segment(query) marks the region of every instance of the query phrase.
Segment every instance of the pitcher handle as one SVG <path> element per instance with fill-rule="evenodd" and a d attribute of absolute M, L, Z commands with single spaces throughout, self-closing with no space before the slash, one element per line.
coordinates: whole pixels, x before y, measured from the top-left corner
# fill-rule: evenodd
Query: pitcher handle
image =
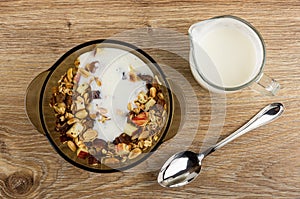
<path fill-rule="evenodd" d="M 258 80 L 251 85 L 251 89 L 252 89 L 261 93 L 265 95 L 267 95 L 272 96 L 277 94 L 277 93 L 280 89 L 280 84 L 275 80 L 267 75 L 263 73 L 262 73 Z"/>

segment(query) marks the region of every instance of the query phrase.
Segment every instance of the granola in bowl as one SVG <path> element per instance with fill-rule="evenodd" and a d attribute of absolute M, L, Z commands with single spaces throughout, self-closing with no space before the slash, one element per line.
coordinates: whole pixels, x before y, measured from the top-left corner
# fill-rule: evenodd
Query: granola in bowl
<path fill-rule="evenodd" d="M 105 47 L 96 47 L 94 50 L 83 53 L 70 65 L 52 89 L 52 96 L 50 102 L 50 106 L 53 110 L 56 118 L 55 125 L 55 133 L 59 134 L 60 142 L 72 153 L 76 155 L 76 159 L 85 162 L 91 167 L 100 168 L 106 167 L 116 169 L 125 167 L 138 161 L 153 149 L 161 139 L 164 133 L 168 118 L 169 111 L 168 104 L 167 88 L 162 83 L 160 77 L 153 73 L 143 61 L 136 56 L 128 52 L 121 49 Z"/>

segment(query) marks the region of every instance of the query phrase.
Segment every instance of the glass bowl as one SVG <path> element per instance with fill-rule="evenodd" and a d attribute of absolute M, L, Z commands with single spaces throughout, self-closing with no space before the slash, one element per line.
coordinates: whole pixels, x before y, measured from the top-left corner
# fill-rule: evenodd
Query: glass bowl
<path fill-rule="evenodd" d="M 160 144 L 169 139 L 176 133 L 176 122 L 173 115 L 180 116 L 180 113 L 174 113 L 176 100 L 171 91 L 170 86 L 163 72 L 159 66 L 147 53 L 131 44 L 116 40 L 93 40 L 77 46 L 67 52 L 49 69 L 38 75 L 29 85 L 26 96 L 26 111 L 29 118 L 38 131 L 44 134 L 57 152 L 70 163 L 85 170 L 96 172 L 110 172 L 121 171 L 132 167 L 140 163 L 148 157 L 158 148 Z"/>

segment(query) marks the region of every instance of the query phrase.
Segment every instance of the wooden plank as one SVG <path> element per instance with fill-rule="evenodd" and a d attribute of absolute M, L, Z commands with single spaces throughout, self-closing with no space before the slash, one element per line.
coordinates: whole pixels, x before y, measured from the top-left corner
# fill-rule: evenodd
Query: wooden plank
<path fill-rule="evenodd" d="M 187 0 L 183 1 L 173 0 L 142 1 L 129 0 L 108 2 L 100 0 L 79 1 L 73 0 L 69 1 L 47 0 L 40 1 L 2 0 L 0 4 L 0 91 L 1 95 L 0 100 L 0 198 L 117 198 L 121 197 L 140 198 L 289 198 L 300 198 L 299 122 L 300 118 L 299 112 L 300 80 L 299 71 L 300 41 L 300 5 L 298 1 L 269 0 L 263 1 L 235 1 L 231 2 L 222 0 L 206 1 Z M 195 118 L 196 113 L 190 113 L 191 121 L 186 121 L 186 129 L 192 131 L 200 123 L 194 137 L 186 136 L 184 141 L 191 144 L 190 149 L 196 151 L 205 145 L 204 140 L 208 136 L 224 137 L 244 123 L 262 107 L 271 102 L 279 101 L 285 104 L 287 110 L 282 117 L 274 123 L 245 135 L 207 158 L 204 163 L 202 173 L 196 181 L 185 187 L 165 190 L 156 183 L 157 171 L 164 161 L 149 162 L 150 167 L 142 171 L 137 169 L 133 171 L 105 174 L 91 173 L 72 166 L 57 154 L 44 136 L 38 133 L 31 125 L 25 113 L 24 100 L 27 86 L 34 77 L 54 64 L 66 51 L 79 44 L 90 40 L 120 37 L 145 48 L 142 38 L 135 34 L 142 30 L 150 38 L 163 29 L 175 32 L 178 37 L 173 40 L 162 34 L 156 38 L 155 44 L 162 49 L 145 49 L 158 61 L 174 69 L 186 78 L 195 94 L 198 102 L 186 99 L 190 109 L 200 110 L 200 118 Z M 190 25 L 198 21 L 224 14 L 237 15 L 249 21 L 260 31 L 264 38 L 267 50 L 267 60 L 265 72 L 279 81 L 282 87 L 278 96 L 274 97 L 263 96 L 248 89 L 226 96 L 225 107 L 220 105 L 220 110 L 227 110 L 223 123 L 217 124 L 211 121 L 212 107 L 212 99 L 208 92 L 201 88 L 192 77 L 187 60 L 177 56 L 188 54 L 188 44 L 187 31 Z M 171 152 L 181 148 L 179 142 L 170 140 L 161 146 L 161 151 Z M 173 54 L 163 50 L 167 46 L 178 47 Z M 208 128 L 221 129 L 214 135 L 208 135 Z M 213 117 L 222 118 L 221 112 Z M 126 36 L 126 31 L 133 33 Z M 179 144 L 172 147 L 172 143 Z"/>

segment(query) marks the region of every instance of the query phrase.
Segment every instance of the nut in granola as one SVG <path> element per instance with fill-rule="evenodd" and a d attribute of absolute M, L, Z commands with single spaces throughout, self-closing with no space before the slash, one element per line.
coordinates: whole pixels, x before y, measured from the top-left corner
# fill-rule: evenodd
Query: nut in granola
<path fill-rule="evenodd" d="M 149 98 L 151 99 L 145 104 L 145 111 L 147 111 L 153 106 L 157 103 L 156 102 L 153 98 Z"/>
<path fill-rule="evenodd" d="M 75 117 L 79 119 L 83 119 L 87 117 L 88 116 L 88 112 L 84 109 L 82 110 L 81 110 L 76 113 L 75 112 Z"/>
<path fill-rule="evenodd" d="M 148 101 L 148 97 L 143 91 L 139 93 L 138 96 L 138 101 L 143 104 L 147 102 Z"/>
<path fill-rule="evenodd" d="M 81 95 L 82 95 L 86 92 L 89 87 L 89 84 L 88 83 L 85 83 L 81 84 L 78 86 L 76 91 Z"/>
<path fill-rule="evenodd" d="M 90 72 L 85 69 L 81 68 L 79 68 L 78 71 L 83 77 L 88 78 L 90 76 Z"/>
<path fill-rule="evenodd" d="M 69 140 L 68 142 L 67 140 L 67 145 L 71 151 L 76 152 L 77 148 L 73 141 Z"/>
<path fill-rule="evenodd" d="M 134 148 L 136 149 L 131 150 L 128 156 L 128 159 L 134 159 L 138 157 L 142 152 L 143 151 L 139 148 Z"/>
<path fill-rule="evenodd" d="M 79 96 L 76 98 L 75 105 L 77 111 L 84 109 L 85 109 L 85 107 L 84 98 L 80 96 Z"/>
<path fill-rule="evenodd" d="M 98 132 L 96 130 L 92 129 L 87 129 L 83 134 L 82 136 L 85 142 L 93 141 L 93 140 L 97 138 L 98 134 Z"/>
<path fill-rule="evenodd" d="M 67 72 L 67 78 L 69 82 L 72 82 L 73 80 L 73 68 L 69 68 Z"/>
<path fill-rule="evenodd" d="M 111 157 L 107 158 L 104 158 L 102 162 L 104 163 L 102 164 L 109 165 L 113 165 L 121 163 L 120 162 L 117 158 Z"/>
<path fill-rule="evenodd" d="M 150 97 L 155 98 L 156 97 L 156 93 L 157 91 L 155 87 L 151 87 L 149 91 L 150 93 Z"/>
<path fill-rule="evenodd" d="M 139 135 L 138 140 L 143 140 L 149 137 L 150 135 L 149 131 L 145 130 Z"/>
<path fill-rule="evenodd" d="M 66 133 L 66 135 L 72 138 L 74 138 L 78 137 L 81 132 L 82 132 L 84 128 L 82 124 L 78 122 L 74 124 Z"/>

